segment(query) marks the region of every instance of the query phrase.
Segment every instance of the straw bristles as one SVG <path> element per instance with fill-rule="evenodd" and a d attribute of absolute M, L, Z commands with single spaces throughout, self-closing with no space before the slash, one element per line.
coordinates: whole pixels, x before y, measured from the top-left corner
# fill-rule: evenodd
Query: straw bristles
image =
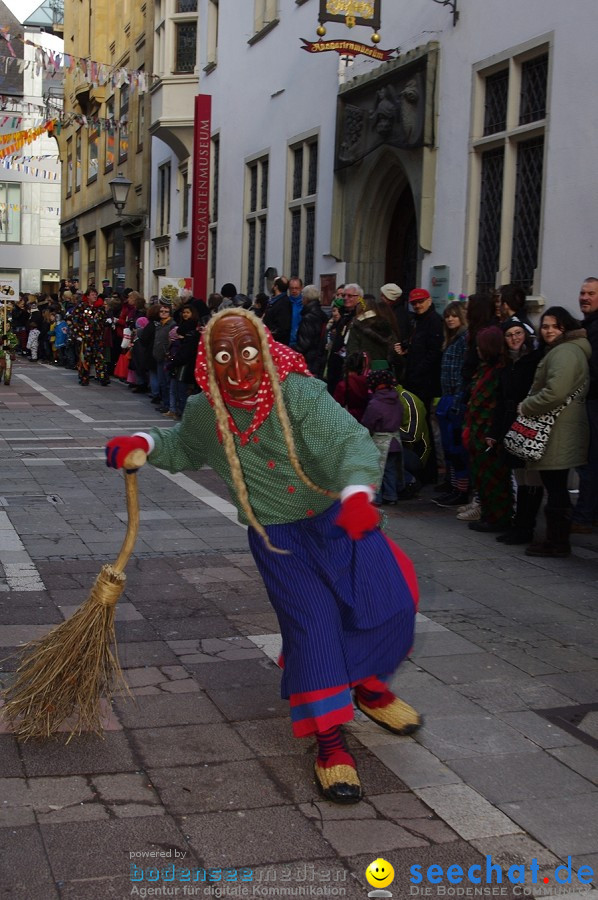
<path fill-rule="evenodd" d="M 69 739 L 75 734 L 90 731 L 102 736 L 100 700 L 104 696 L 109 701 L 115 688 L 120 687 L 128 691 L 119 663 L 116 650 L 114 620 L 116 605 L 125 585 L 126 575 L 106 564 L 101 570 L 87 599 L 69 619 L 51 630 L 47 635 L 26 645 L 21 652 L 21 661 L 14 684 L 3 692 L 6 703 L 1 712 L 11 723 L 17 736 L 23 740 L 52 737 L 69 716 L 75 716 Z"/>

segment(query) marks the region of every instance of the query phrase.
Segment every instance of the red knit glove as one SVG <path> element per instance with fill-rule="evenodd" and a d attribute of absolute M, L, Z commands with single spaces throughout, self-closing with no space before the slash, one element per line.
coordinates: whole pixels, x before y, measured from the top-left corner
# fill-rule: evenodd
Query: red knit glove
<path fill-rule="evenodd" d="M 138 435 L 121 435 L 110 440 L 105 447 L 106 459 L 107 466 L 117 469 L 122 468 L 129 453 L 138 449 L 143 450 L 147 455 L 150 451 L 150 446 L 145 438 Z"/>
<path fill-rule="evenodd" d="M 370 501 L 368 494 L 364 492 L 360 492 L 351 495 L 342 502 L 340 512 L 334 523 L 344 529 L 352 540 L 360 540 L 365 533 L 376 528 L 379 523 L 379 513 Z"/>

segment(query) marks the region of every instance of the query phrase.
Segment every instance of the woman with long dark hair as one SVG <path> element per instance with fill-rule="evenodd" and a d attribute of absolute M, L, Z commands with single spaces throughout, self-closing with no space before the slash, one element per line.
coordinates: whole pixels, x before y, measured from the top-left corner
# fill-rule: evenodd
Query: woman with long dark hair
<path fill-rule="evenodd" d="M 522 415 L 539 416 L 552 412 L 573 396 L 572 400 L 558 415 L 552 430 L 544 453 L 540 460 L 525 463 L 529 470 L 538 471 L 547 493 L 545 512 L 546 524 L 546 540 L 529 545 L 525 555 L 544 557 L 567 557 L 571 551 L 569 539 L 571 527 L 572 508 L 568 490 L 569 469 L 586 464 L 589 439 L 589 429 L 585 401 L 589 383 L 589 360 L 591 356 L 591 346 L 581 325 L 565 308 L 555 306 L 545 310 L 540 323 L 540 346 L 543 356 L 536 370 L 530 393 L 518 407 Z"/>
<path fill-rule="evenodd" d="M 473 293 L 468 297 L 466 318 L 467 322 L 467 349 L 463 365 L 462 378 L 464 398 L 468 399 L 472 383 L 480 362 L 476 341 L 478 332 L 495 324 L 495 312 L 493 300 L 489 293 Z"/>
<path fill-rule="evenodd" d="M 469 476 L 468 455 L 462 443 L 464 408 L 462 401 L 462 370 L 467 347 L 467 335 L 466 312 L 464 305 L 457 301 L 453 301 L 444 309 L 444 339 L 441 366 L 441 395 L 435 411 L 440 431 L 446 467 L 445 484 L 436 489 L 446 488 L 434 502 L 443 507 L 459 506 L 467 503 L 469 491 Z"/>
<path fill-rule="evenodd" d="M 473 384 L 465 420 L 464 441 L 469 452 L 471 476 L 474 488 L 479 496 L 481 507 L 481 520 L 469 522 L 468 528 L 480 532 L 502 532 L 510 525 L 513 507 L 510 469 L 494 446 L 488 447 L 486 440 L 490 432 L 499 393 L 500 375 L 504 365 L 504 339 L 500 328 L 494 326 L 478 331 L 476 342 L 480 363 Z"/>
<path fill-rule="evenodd" d="M 517 317 L 510 317 L 501 325 L 505 341 L 506 363 L 500 374 L 499 393 L 493 421 L 486 443 L 492 447 L 497 446 L 508 466 L 512 469 L 517 485 L 516 511 L 514 519 L 509 528 L 497 537 L 497 541 L 510 545 L 525 544 L 532 542 L 537 515 L 542 502 L 543 487 L 538 474 L 527 469 L 523 461 L 508 453 L 500 444 L 516 418 L 518 405 L 528 394 L 542 353 L 536 346 L 535 334 L 532 327 L 526 324 Z"/>

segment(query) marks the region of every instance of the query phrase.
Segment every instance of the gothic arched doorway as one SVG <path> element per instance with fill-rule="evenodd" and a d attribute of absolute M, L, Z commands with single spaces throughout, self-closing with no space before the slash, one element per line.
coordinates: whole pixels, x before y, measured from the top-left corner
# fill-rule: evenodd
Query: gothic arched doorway
<path fill-rule="evenodd" d="M 386 247 L 386 259 L 385 272 L 386 282 L 396 283 L 403 289 L 403 296 L 407 296 L 412 289 L 417 286 L 418 243 L 417 218 L 413 196 L 410 186 L 406 184 L 397 202 L 391 217 Z"/>

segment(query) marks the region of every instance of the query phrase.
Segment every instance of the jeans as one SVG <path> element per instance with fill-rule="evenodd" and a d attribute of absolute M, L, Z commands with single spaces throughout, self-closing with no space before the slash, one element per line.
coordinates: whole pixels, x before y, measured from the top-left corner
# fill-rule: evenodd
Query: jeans
<path fill-rule="evenodd" d="M 152 397 L 158 397 L 160 393 L 160 388 L 159 388 L 157 371 L 151 370 L 150 369 L 149 376 L 150 392 Z"/>
<path fill-rule="evenodd" d="M 591 525 L 598 520 L 598 398 L 587 399 L 587 411 L 590 430 L 590 441 L 587 464 L 577 468 L 579 479 L 579 494 L 573 517 L 575 522 Z"/>
<path fill-rule="evenodd" d="M 171 378 L 170 387 L 169 411 L 182 415 L 188 398 L 188 386 L 186 383 L 179 381 L 175 378 Z"/>
<path fill-rule="evenodd" d="M 162 406 L 170 408 L 170 384 L 171 378 L 170 373 L 166 371 L 164 362 L 157 362 L 157 369 L 158 393 L 162 401 Z"/>
<path fill-rule="evenodd" d="M 390 501 L 396 501 L 399 492 L 398 483 L 398 467 L 402 467 L 402 455 L 401 451 L 389 451 L 387 455 L 381 486 L 378 498 Z"/>

